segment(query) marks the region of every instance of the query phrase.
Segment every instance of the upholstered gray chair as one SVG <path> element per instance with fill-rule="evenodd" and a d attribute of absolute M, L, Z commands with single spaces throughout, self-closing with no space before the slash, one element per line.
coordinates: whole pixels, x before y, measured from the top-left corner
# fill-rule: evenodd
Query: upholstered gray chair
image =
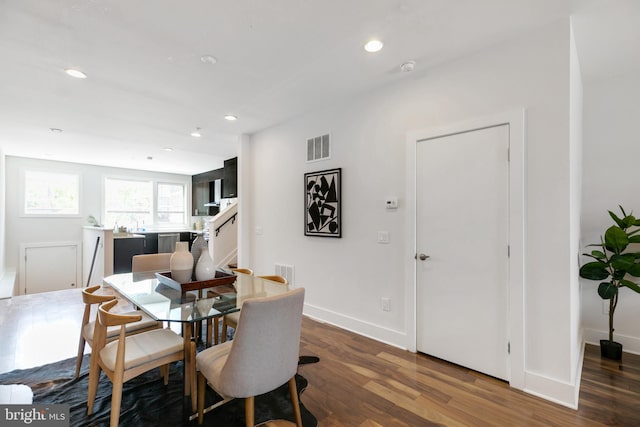
<path fill-rule="evenodd" d="M 172 253 L 159 253 L 157 254 L 148 254 L 134 255 L 132 258 L 132 272 L 161 272 L 170 270 L 170 260 Z"/>
<path fill-rule="evenodd" d="M 237 328 L 240 312 L 236 312 L 223 316 L 223 321 L 221 333 L 220 342 L 225 342 L 227 335 L 227 328 L 231 327 L 235 329 Z M 277 275 L 271 275 L 269 276 L 258 276 L 256 277 L 279 283 L 285 286 L 288 286 L 288 281 L 285 277 Z"/>
<path fill-rule="evenodd" d="M 254 397 L 273 390 L 288 382 L 297 426 L 302 427 L 301 416 L 295 378 L 299 357 L 299 351 L 304 295 L 304 288 L 299 288 L 292 291 L 270 297 L 251 299 L 244 302 L 234 340 L 212 347 L 201 352 L 196 357 L 196 365 L 198 372 L 198 423 L 203 424 L 205 396 L 207 383 L 227 401 L 236 398 L 245 398 L 245 408 L 246 426 L 254 426 Z"/>

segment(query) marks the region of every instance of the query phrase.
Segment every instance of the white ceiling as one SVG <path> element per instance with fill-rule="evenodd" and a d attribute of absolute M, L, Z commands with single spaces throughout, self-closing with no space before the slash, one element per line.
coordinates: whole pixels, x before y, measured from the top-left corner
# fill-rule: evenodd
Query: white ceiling
<path fill-rule="evenodd" d="M 224 159 L 237 155 L 236 142 L 240 134 L 257 132 L 315 108 L 324 106 L 406 77 L 398 68 L 406 60 L 416 60 L 416 73 L 572 14 L 585 81 L 640 68 L 640 1 L 630 0 L 140 0 L 0 0 L 0 141 L 5 154 L 140 169 L 193 174 L 220 167 Z M 371 55 L 362 49 L 364 42 L 375 36 L 386 44 L 381 52 Z M 85 80 L 72 79 L 62 70 L 77 67 L 89 76 Z M 217 64 L 202 63 L 202 54 L 217 57 Z M 238 115 L 239 121 L 229 122 L 222 117 L 227 114 Z M 188 136 L 197 127 L 201 128 L 202 138 Z M 63 128 L 63 133 L 51 133 L 50 128 Z"/>

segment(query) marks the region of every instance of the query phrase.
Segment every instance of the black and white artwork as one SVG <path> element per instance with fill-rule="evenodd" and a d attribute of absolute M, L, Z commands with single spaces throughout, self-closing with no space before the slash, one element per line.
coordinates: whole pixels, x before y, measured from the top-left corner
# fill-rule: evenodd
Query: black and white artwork
<path fill-rule="evenodd" d="M 310 236 L 341 237 L 342 232 L 341 215 L 341 168 L 314 172 L 305 174 L 305 235 Z"/>

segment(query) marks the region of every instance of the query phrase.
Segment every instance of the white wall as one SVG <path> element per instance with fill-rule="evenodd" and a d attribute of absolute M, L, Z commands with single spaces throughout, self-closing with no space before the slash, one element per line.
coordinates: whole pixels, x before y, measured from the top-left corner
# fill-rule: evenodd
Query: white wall
<path fill-rule="evenodd" d="M 583 85 L 579 60 L 572 29 L 571 33 L 570 56 L 570 179 L 570 245 L 569 258 L 567 262 L 570 267 L 570 280 L 571 324 L 570 328 L 571 334 L 571 354 L 573 381 L 581 376 L 583 353 L 583 337 L 581 331 L 580 304 L 579 267 L 581 248 L 581 228 L 582 177 L 583 115 Z"/>
<path fill-rule="evenodd" d="M 525 305 L 526 389 L 569 405 L 575 405 L 576 327 L 571 282 L 576 235 L 570 229 L 577 212 L 570 192 L 575 189 L 576 170 L 570 161 L 571 152 L 569 119 L 570 37 L 569 22 L 561 21 L 527 36 L 425 72 L 418 70 L 384 89 L 317 111 L 251 136 L 251 161 L 254 166 L 251 181 L 252 221 L 240 225 L 251 232 L 251 266 L 257 274 L 273 273 L 274 263 L 294 264 L 296 284 L 307 288 L 305 312 L 363 334 L 407 348 L 407 314 L 416 308 L 404 305 L 406 283 L 411 280 L 404 271 L 406 249 L 413 237 L 404 235 L 405 223 L 413 217 L 404 208 L 405 135 L 408 131 L 442 125 L 527 107 L 526 198 L 526 276 Z M 303 232 L 303 175 L 306 171 L 343 167 L 343 239 L 304 237 Z M 332 135 L 332 156 L 330 160 L 312 164 L 305 164 L 306 138 L 328 133 Z M 384 209 L 384 199 L 390 196 L 400 197 L 399 210 L 391 211 Z M 378 230 L 390 231 L 390 243 L 385 245 L 375 243 Z M 381 311 L 381 297 L 392 297 L 391 312 Z M 263 231 L 259 236 L 254 231 L 257 226 Z"/>
<path fill-rule="evenodd" d="M 6 165 L 5 156 L 1 146 L 0 149 L 0 280 L 3 276 L 5 268 L 5 214 L 6 210 L 5 205 L 5 183 L 6 179 L 5 177 Z"/>
<path fill-rule="evenodd" d="M 640 117 L 640 76 L 636 73 L 585 83 L 584 138 L 584 177 L 583 200 L 583 252 L 586 244 L 599 242 L 599 237 L 613 222 L 606 211 L 619 212 L 618 205 L 622 205 L 627 212 L 632 211 L 636 217 L 640 217 L 640 196 L 634 185 L 640 181 L 640 141 L 638 129 L 638 121 Z M 614 339 L 622 343 L 624 350 L 640 354 L 640 295 L 623 287 L 615 314 L 614 325 Z M 608 318 L 603 309 L 603 302 L 597 294 L 597 282 L 581 279 L 582 297 L 582 314 L 585 339 L 589 342 L 597 344 L 599 340 L 607 338 Z"/>
<path fill-rule="evenodd" d="M 5 178 L 7 183 L 6 196 L 6 236 L 5 240 L 6 262 L 6 268 L 14 269 L 19 272 L 19 251 L 20 245 L 25 243 L 82 241 L 82 226 L 87 224 L 87 217 L 92 214 L 97 218 L 102 218 L 103 182 L 103 176 L 113 176 L 137 178 L 143 177 L 171 182 L 182 182 L 187 184 L 188 209 L 190 205 L 191 193 L 191 176 L 150 172 L 44 160 L 6 156 L 6 173 Z M 45 218 L 21 217 L 20 200 L 20 177 L 21 171 L 26 168 L 69 172 L 81 174 L 80 218 Z"/>

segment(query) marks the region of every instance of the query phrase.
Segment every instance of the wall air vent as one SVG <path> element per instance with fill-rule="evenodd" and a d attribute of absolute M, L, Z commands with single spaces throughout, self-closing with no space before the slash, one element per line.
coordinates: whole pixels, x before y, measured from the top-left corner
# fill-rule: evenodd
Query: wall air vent
<path fill-rule="evenodd" d="M 294 277 L 294 266 L 290 265 L 281 264 L 275 263 L 275 274 L 286 278 L 288 282 L 291 289 L 295 288 Z"/>
<path fill-rule="evenodd" d="M 330 157 L 330 134 L 323 135 L 307 139 L 307 162 L 312 162 L 331 158 Z"/>

